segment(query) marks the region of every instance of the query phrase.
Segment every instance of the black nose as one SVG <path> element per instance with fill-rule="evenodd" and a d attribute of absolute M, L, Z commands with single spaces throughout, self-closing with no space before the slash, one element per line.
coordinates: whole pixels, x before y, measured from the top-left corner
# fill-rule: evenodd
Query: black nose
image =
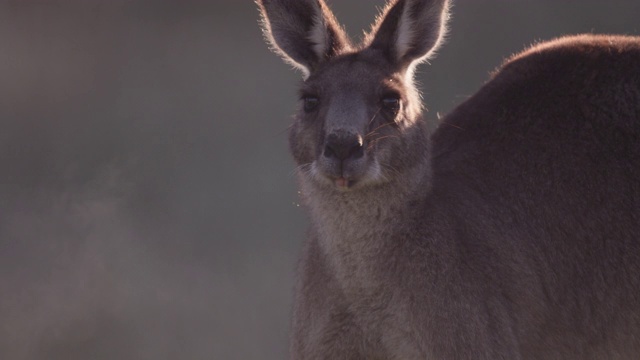
<path fill-rule="evenodd" d="M 339 159 L 337 160 L 343 161 L 349 159 L 356 159 L 363 156 L 364 152 L 362 139 L 357 135 L 352 134 L 344 135 L 330 134 L 326 139 L 324 151 L 323 153 L 325 157 Z"/>

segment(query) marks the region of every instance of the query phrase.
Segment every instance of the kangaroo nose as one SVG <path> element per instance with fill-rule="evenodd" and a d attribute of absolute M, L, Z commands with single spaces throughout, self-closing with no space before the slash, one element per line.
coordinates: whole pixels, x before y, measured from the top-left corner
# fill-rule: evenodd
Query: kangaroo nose
<path fill-rule="evenodd" d="M 333 158 L 343 161 L 351 158 L 356 159 L 362 157 L 364 153 L 362 137 L 352 134 L 341 136 L 334 134 L 330 134 L 327 138 L 324 150 L 324 157 Z"/>

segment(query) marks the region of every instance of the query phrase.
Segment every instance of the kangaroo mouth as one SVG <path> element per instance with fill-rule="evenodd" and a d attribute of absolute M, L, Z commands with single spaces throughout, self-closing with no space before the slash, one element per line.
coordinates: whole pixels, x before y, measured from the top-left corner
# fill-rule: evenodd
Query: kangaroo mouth
<path fill-rule="evenodd" d="M 341 192 L 350 191 L 361 188 L 367 184 L 376 183 L 378 179 L 379 171 L 376 171 L 377 166 L 366 163 L 362 163 L 357 166 L 349 168 L 334 166 L 330 163 L 324 163 L 319 161 L 313 163 L 310 173 L 313 181 Z"/>
<path fill-rule="evenodd" d="M 350 180 L 344 177 L 340 177 L 336 179 L 335 178 L 334 183 L 337 188 L 341 190 L 347 190 L 352 187 L 355 183 L 355 180 Z"/>

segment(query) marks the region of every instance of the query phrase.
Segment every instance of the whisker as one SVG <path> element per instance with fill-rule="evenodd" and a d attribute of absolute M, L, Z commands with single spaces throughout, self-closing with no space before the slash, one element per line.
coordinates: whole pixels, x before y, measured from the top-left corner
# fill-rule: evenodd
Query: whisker
<path fill-rule="evenodd" d="M 465 129 L 459 126 L 455 125 L 452 124 L 444 121 L 441 121 L 442 124 L 450 126 L 456 128 L 460 130 L 465 130 Z"/>
<path fill-rule="evenodd" d="M 399 138 L 399 136 L 393 135 L 385 135 L 387 136 L 382 136 L 374 139 L 370 141 L 367 147 L 367 151 L 370 151 L 373 146 L 378 142 L 383 139 L 388 138 Z"/>
<path fill-rule="evenodd" d="M 375 132 L 380 129 L 385 128 L 383 127 L 394 125 L 393 123 L 389 122 L 386 123 L 381 125 L 370 131 L 369 133 L 364 136 L 366 138 L 370 136 L 374 135 Z"/>
<path fill-rule="evenodd" d="M 277 134 L 276 132 L 276 136 L 280 136 L 287 132 L 292 128 L 294 124 L 293 123 L 289 125 L 286 128 L 281 131 L 280 130 Z"/>
<path fill-rule="evenodd" d="M 386 170 L 389 170 L 393 172 L 397 175 L 400 176 L 402 176 L 402 173 L 394 167 L 388 164 L 380 163 L 380 166 Z"/>
<path fill-rule="evenodd" d="M 371 119 L 370 120 L 368 124 L 369 127 L 371 124 L 377 116 L 381 109 L 381 107 L 378 107 L 378 108 Z"/>
<path fill-rule="evenodd" d="M 300 173 L 306 176 L 309 176 L 311 172 L 312 163 L 306 163 L 298 166 L 291 171 L 289 176 L 294 176 L 299 173 Z"/>
<path fill-rule="evenodd" d="M 399 138 L 399 136 L 395 135 L 385 135 L 387 136 L 382 136 L 374 139 L 369 143 L 374 143 L 378 142 L 383 139 L 388 138 Z"/>
<path fill-rule="evenodd" d="M 376 133 L 371 132 L 373 133 L 366 134 L 364 137 L 366 139 L 369 137 L 376 135 L 380 135 L 376 132 Z"/>

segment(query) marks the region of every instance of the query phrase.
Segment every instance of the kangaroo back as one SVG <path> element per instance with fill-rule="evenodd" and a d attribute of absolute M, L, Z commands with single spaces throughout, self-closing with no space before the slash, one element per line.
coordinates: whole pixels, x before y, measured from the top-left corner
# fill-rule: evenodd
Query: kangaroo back
<path fill-rule="evenodd" d="M 510 59 L 479 92 L 447 116 L 433 137 L 433 190 L 445 199 L 438 206 L 446 206 L 461 227 L 459 238 L 472 252 L 467 262 L 488 273 L 486 281 L 508 309 L 522 359 L 633 359 L 640 354 L 640 161 L 640 38 L 585 35 L 560 39 L 536 46 Z"/>
<path fill-rule="evenodd" d="M 301 195 L 311 217 L 311 228 L 299 267 L 292 327 L 292 358 L 302 359 L 637 359 L 640 353 L 640 65 L 640 37 L 583 35 L 545 42 L 510 58 L 480 90 L 446 117 L 430 137 L 421 118 L 421 101 L 413 80 L 414 69 L 437 50 L 442 41 L 448 17 L 448 0 L 390 0 L 361 44 L 352 44 L 323 0 L 259 0 L 267 40 L 282 57 L 304 73 L 299 107 L 290 131 L 290 148 L 296 162 Z"/>

